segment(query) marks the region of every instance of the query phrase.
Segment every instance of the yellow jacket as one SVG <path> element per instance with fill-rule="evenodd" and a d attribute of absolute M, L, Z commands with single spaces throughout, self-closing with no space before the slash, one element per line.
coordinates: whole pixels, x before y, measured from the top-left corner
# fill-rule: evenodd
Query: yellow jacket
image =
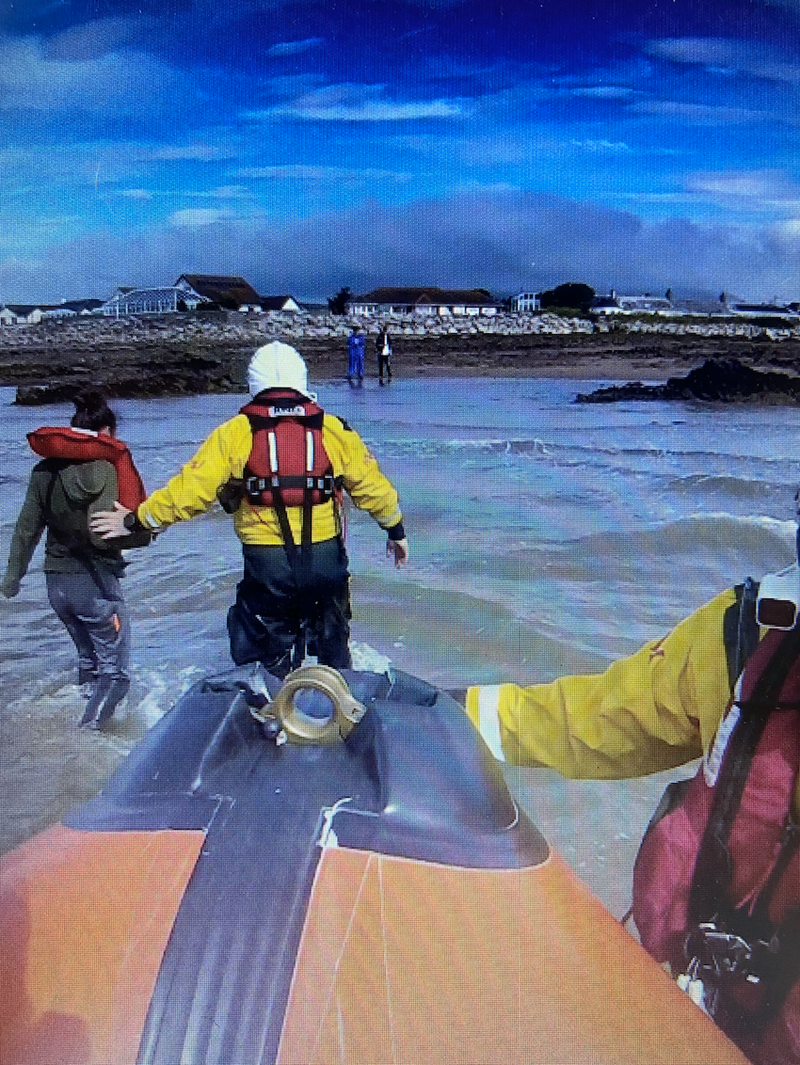
<path fill-rule="evenodd" d="M 554 767 L 567 777 L 619 779 L 642 775 L 678 766 L 702 755 L 708 747 L 731 695 L 723 636 L 723 615 L 736 598 L 731 588 L 695 612 L 662 639 L 649 643 L 630 657 L 615 662 L 602 674 L 567 677 L 526 688 L 511 684 L 469 688 L 467 695 L 467 712 L 497 756 L 513 764 Z"/>
<path fill-rule="evenodd" d="M 213 430 L 190 461 L 164 487 L 153 492 L 137 509 L 137 518 L 147 528 L 156 531 L 207 511 L 215 503 L 217 489 L 232 477 L 241 478 L 252 447 L 252 432 L 247 415 L 239 414 Z M 323 443 L 330 459 L 335 477 L 341 477 L 343 485 L 357 507 L 368 512 L 382 528 L 389 529 L 402 520 L 397 493 L 357 433 L 347 427 L 336 417 L 326 413 L 323 422 Z M 283 542 L 276 514 L 272 508 L 253 506 L 245 499 L 233 516 L 236 533 L 245 545 L 279 545 Z M 339 517 L 333 500 L 312 508 L 312 542 L 320 542 L 335 537 L 339 531 Z M 294 542 L 300 543 L 302 520 L 302 507 L 286 508 Z"/>
<path fill-rule="evenodd" d="M 496 757 L 517 765 L 552 767 L 571 778 L 620 779 L 639 776 L 679 766 L 703 755 L 709 748 L 732 695 L 723 635 L 723 616 L 737 598 L 730 588 L 690 615 L 661 640 L 651 642 L 632 655 L 613 664 L 602 674 L 573 676 L 525 688 L 512 684 L 468 688 L 466 703 L 467 712 Z M 794 796 L 794 816 L 800 816 L 800 779 Z"/>

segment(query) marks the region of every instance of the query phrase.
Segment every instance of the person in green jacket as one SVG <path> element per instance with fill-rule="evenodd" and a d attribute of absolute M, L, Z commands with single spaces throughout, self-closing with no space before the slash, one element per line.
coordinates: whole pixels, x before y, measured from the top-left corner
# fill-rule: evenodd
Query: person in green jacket
<path fill-rule="evenodd" d="M 93 390 L 75 400 L 76 412 L 70 423 L 75 432 L 70 451 L 82 454 L 82 459 L 49 457 L 34 466 L 11 542 L 7 566 L 0 590 L 7 599 L 17 595 L 43 532 L 47 529 L 44 568 L 49 603 L 73 640 L 78 653 L 78 683 L 88 688 L 89 696 L 80 724 L 102 729 L 129 690 L 130 620 L 120 583 L 126 564 L 120 547 L 143 546 L 151 537 L 139 535 L 110 543 L 89 531 L 88 520 L 97 511 L 110 509 L 118 498 L 118 477 L 113 462 L 95 457 L 98 439 L 116 434 L 116 417 L 101 394 Z"/>

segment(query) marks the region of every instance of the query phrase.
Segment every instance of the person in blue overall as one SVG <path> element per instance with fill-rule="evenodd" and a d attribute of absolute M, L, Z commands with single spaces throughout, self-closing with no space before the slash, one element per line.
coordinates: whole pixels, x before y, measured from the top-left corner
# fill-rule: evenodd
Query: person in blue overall
<path fill-rule="evenodd" d="M 363 383 L 365 358 L 365 338 L 356 326 L 351 333 L 348 339 L 348 377 L 351 383 L 356 381 L 360 384 Z"/>

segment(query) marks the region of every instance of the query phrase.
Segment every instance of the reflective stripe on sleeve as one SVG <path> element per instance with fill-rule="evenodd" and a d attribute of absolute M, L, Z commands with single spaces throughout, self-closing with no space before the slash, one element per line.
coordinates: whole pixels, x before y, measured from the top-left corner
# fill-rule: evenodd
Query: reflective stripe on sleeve
<path fill-rule="evenodd" d="M 150 513 L 150 512 L 146 510 L 141 514 L 141 507 L 136 510 L 138 519 L 140 522 L 148 531 L 153 532 L 159 531 L 162 527 Z"/>
<path fill-rule="evenodd" d="M 481 735 L 495 758 L 499 761 L 507 761 L 502 747 L 499 714 L 500 685 L 491 685 L 489 686 L 479 686 L 478 691 L 479 727 Z"/>

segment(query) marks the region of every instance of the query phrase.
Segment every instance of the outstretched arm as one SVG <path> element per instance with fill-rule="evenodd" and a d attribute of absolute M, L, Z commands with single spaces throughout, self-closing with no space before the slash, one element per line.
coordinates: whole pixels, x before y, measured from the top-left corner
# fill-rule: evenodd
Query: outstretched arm
<path fill-rule="evenodd" d="M 726 609 L 736 601 L 733 589 L 721 594 L 676 626 L 665 638 L 649 643 L 632 656 L 616 661 L 603 674 L 574 676 L 528 687 L 511 684 L 472 687 L 467 690 L 466 710 L 496 757 L 514 764 L 555 768 L 568 777 L 619 779 L 673 768 L 701 755 L 710 743 L 731 693 L 723 635 L 723 620 Z"/>
<path fill-rule="evenodd" d="M 177 522 L 187 520 L 208 510 L 215 503 L 217 489 L 232 476 L 240 476 L 249 452 L 251 440 L 250 428 L 246 417 L 239 415 L 215 429 L 203 443 L 195 454 L 165 486 L 153 492 L 136 510 L 137 520 L 145 530 L 156 533 Z M 91 529 L 107 540 L 137 530 L 139 526 L 123 525 L 127 510 L 117 503 L 113 512 L 105 511 L 96 515 Z"/>

